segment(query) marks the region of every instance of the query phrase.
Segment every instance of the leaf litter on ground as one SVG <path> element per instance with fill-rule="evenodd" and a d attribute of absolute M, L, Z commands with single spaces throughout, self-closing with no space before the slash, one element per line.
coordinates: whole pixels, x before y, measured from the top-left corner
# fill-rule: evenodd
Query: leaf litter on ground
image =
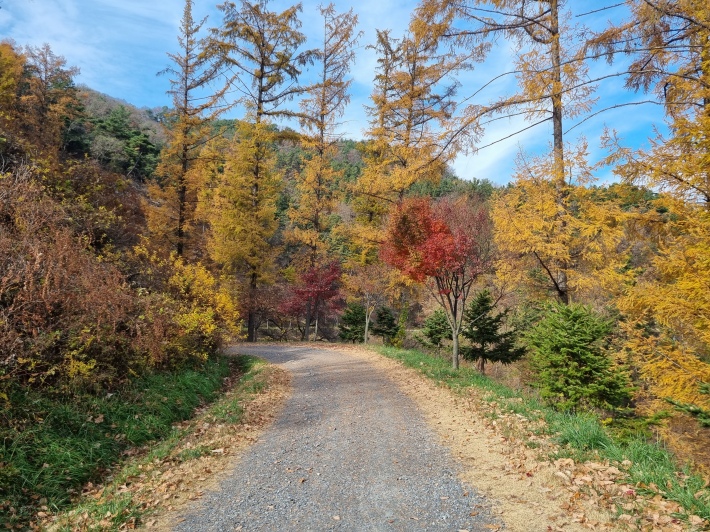
<path fill-rule="evenodd" d="M 686 514 L 679 503 L 664 498 L 663 490 L 654 484 L 646 485 L 631 482 L 629 473 L 632 463 L 627 460 L 615 463 L 603 460 L 576 461 L 562 455 L 562 446 L 551 438 L 542 417 L 531 419 L 509 409 L 515 398 L 493 400 L 490 393 L 470 388 L 460 394 L 445 386 L 440 379 L 431 380 L 397 362 L 361 348 L 348 346 L 327 346 L 368 360 L 386 373 L 417 403 L 443 441 L 464 466 L 463 478 L 492 500 L 508 530 L 565 530 L 626 530 L 655 531 L 708 530 L 708 522 L 699 516 Z M 239 421 L 223 424 L 212 412 L 229 400 L 230 393 L 216 405 L 206 408 L 195 419 L 178 424 L 180 434 L 167 452 L 153 451 L 136 459 L 105 486 L 86 485 L 82 503 L 72 512 L 56 516 L 46 513 L 42 525 L 52 530 L 126 530 L 144 526 L 158 530 L 168 530 L 179 508 L 200 498 L 205 490 L 216 485 L 222 471 L 252 444 L 275 416 L 288 393 L 289 377 L 285 371 L 269 365 L 256 377 L 261 383 L 251 387 L 264 392 L 245 401 Z M 707 487 L 695 494 L 697 498 L 710 496 Z"/>
<path fill-rule="evenodd" d="M 424 376 L 425 364 L 413 363 L 411 369 L 398 362 L 361 348 L 348 346 L 342 347 L 367 358 L 387 371 L 406 393 L 418 403 L 444 442 L 465 466 L 464 478 L 500 506 L 503 519 L 510 530 L 586 530 L 691 531 L 710 530 L 708 519 L 688 513 L 678 502 L 667 499 L 662 488 L 633 481 L 630 473 L 634 464 L 628 460 L 613 461 L 595 458 L 578 461 L 565 457 L 566 448 L 553 438 L 542 414 L 525 416 L 516 411 L 517 397 L 505 397 L 487 390 L 471 387 L 460 390 L 448 386 L 434 375 Z M 707 483 L 694 497 L 710 499 Z M 684 473 L 678 473 L 679 481 L 684 482 Z"/>
<path fill-rule="evenodd" d="M 168 530 L 175 521 L 174 512 L 191 502 L 199 500 L 207 490 L 217 485 L 221 475 L 250 446 L 258 440 L 262 432 L 273 420 L 289 393 L 291 376 L 282 369 L 260 362 L 257 369 L 241 381 L 239 375 L 226 386 L 227 392 L 216 402 L 200 409 L 192 419 L 174 425 L 174 434 L 166 440 L 144 449 L 132 452 L 127 462 L 102 485 L 86 484 L 74 509 L 55 515 L 48 513 L 41 517 L 38 528 L 54 531 L 88 531 L 129 530 L 145 527 L 155 530 Z"/>

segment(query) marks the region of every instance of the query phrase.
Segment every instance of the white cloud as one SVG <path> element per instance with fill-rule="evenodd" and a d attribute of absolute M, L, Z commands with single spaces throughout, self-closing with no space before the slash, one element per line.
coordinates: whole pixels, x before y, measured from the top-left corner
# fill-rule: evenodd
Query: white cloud
<path fill-rule="evenodd" d="M 55 53 L 64 56 L 69 64 L 80 68 L 81 74 L 76 80 L 93 88 L 140 105 L 150 105 L 166 99 L 164 83 L 155 83 L 154 74 L 168 63 L 165 53 L 174 42 L 183 5 L 181 0 L 164 0 L 152 2 L 141 0 L 124 0 L 120 2 L 107 0 L 11 0 L 2 8 L 3 17 L 0 21 L 5 35 L 9 35 L 20 45 L 38 45 L 49 43 Z"/>
<path fill-rule="evenodd" d="M 177 50 L 177 36 L 185 0 L 3 0 L 0 12 L 0 35 L 14 39 L 20 45 L 40 45 L 46 42 L 71 65 L 82 69 L 78 82 L 140 106 L 169 105 L 168 80 L 155 74 L 170 63 L 165 53 Z M 364 31 L 352 73 L 353 80 L 351 102 L 343 121 L 342 132 L 351 138 L 361 138 L 368 122 L 364 107 L 368 104 L 377 64 L 375 52 L 366 46 L 375 42 L 377 29 L 391 29 L 393 37 L 400 37 L 405 31 L 416 2 L 411 0 L 335 0 L 336 10 L 342 13 L 352 8 L 359 17 L 359 28 Z M 551 137 L 549 124 L 544 124 L 490 146 L 473 155 L 458 157 L 453 166 L 461 178 L 486 178 L 498 183 L 506 183 L 512 174 L 515 158 L 522 145 L 527 152 L 546 149 Z M 568 141 L 584 134 L 589 141 L 591 160 L 597 160 L 603 155 L 598 148 L 598 137 L 606 124 L 612 124 L 631 145 L 643 145 L 652 131 L 652 125 L 662 123 L 662 109 L 652 105 L 613 109 L 591 118 L 569 133 Z M 515 90 L 515 76 L 507 75 L 486 86 L 495 76 L 513 70 L 512 44 L 499 40 L 484 64 L 477 64 L 475 69 L 460 76 L 459 98 L 473 97 L 467 103 L 484 104 Z M 303 0 L 302 29 L 309 37 L 308 46 L 317 46 L 322 31 L 318 4 L 327 4 L 327 0 Z M 600 84 L 597 94 L 602 101 L 596 107 L 647 98 L 622 90 L 622 78 L 613 78 Z M 521 118 L 496 121 L 487 126 L 485 135 L 477 145 L 482 146 L 505 137 L 527 125 Z M 213 2 L 195 2 L 193 16 L 198 20 L 209 14 L 206 28 L 219 25 L 222 16 Z M 285 9 L 296 0 L 274 0 L 268 5 L 272 10 Z M 610 69 L 601 61 L 591 66 L 590 77 Z M 604 23 L 600 14 L 593 23 L 599 27 Z M 566 119 L 566 128 L 577 123 Z"/>

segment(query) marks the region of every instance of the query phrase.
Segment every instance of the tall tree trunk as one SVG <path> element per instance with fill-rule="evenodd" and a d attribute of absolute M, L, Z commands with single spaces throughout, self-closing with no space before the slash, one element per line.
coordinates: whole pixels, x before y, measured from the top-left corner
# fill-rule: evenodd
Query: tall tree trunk
<path fill-rule="evenodd" d="M 710 31 L 701 31 L 701 39 L 702 46 L 700 55 L 701 59 L 701 82 L 703 89 L 703 105 L 704 117 L 707 121 L 708 127 L 710 127 Z M 710 198 L 707 192 L 710 188 L 710 177 L 706 179 L 705 209 L 710 212 Z M 705 135 L 710 135 L 710 131 L 704 131 Z M 706 170 L 706 175 L 710 174 L 710 170 Z"/>
<path fill-rule="evenodd" d="M 257 287 L 257 273 L 252 271 L 250 281 L 250 306 L 247 318 L 247 342 L 256 342 L 257 338 L 257 334 L 256 313 L 253 307 L 253 303 L 255 298 Z"/>
<path fill-rule="evenodd" d="M 188 167 L 188 146 L 183 143 L 182 150 L 181 174 L 178 179 L 178 211 L 177 234 L 177 239 L 176 252 L 178 257 L 182 257 L 184 253 L 184 247 L 186 215 L 186 207 L 187 189 L 186 178 Z"/>
<path fill-rule="evenodd" d="M 306 303 L 305 327 L 304 334 L 305 341 L 308 342 L 310 341 L 310 326 L 312 315 L 311 317 L 312 312 L 311 301 L 309 298 Z"/>
<path fill-rule="evenodd" d="M 552 105 L 553 137 L 554 179 L 560 215 L 563 219 L 562 224 L 562 231 L 564 235 L 566 223 L 564 217 L 567 199 L 567 186 L 565 176 L 564 145 L 563 140 L 563 110 L 562 93 L 561 54 L 559 26 L 559 9 L 558 0 L 550 0 L 550 30 L 551 36 L 550 49 L 552 65 L 552 93 L 551 97 Z M 569 296 L 567 270 L 569 265 L 563 262 L 557 265 L 558 270 L 556 284 L 558 296 L 562 303 L 569 304 Z"/>
<path fill-rule="evenodd" d="M 368 305 L 365 310 L 366 310 L 365 323 L 364 340 L 364 344 L 367 344 L 369 339 L 369 326 L 371 319 L 371 315 L 373 311 L 374 313 L 374 306 L 371 311 Z"/>
<path fill-rule="evenodd" d="M 458 370 L 459 368 L 459 332 L 457 327 L 455 327 L 456 330 L 452 330 L 452 338 L 453 346 L 452 363 L 453 369 Z"/>

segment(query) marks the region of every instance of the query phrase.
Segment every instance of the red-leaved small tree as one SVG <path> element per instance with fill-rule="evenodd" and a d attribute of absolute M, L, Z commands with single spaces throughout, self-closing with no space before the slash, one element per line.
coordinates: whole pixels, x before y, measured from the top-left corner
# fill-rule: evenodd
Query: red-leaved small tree
<path fill-rule="evenodd" d="M 390 219 L 385 239 L 381 248 L 382 259 L 416 282 L 424 282 L 446 313 L 451 330 L 453 345 L 453 368 L 459 369 L 459 338 L 464 308 L 474 282 L 492 267 L 492 236 L 490 219 L 482 202 L 465 196 L 457 197 L 445 197 L 435 202 L 427 198 L 416 198 L 404 201 Z"/>
<path fill-rule="evenodd" d="M 280 308 L 283 313 L 297 317 L 305 316 L 305 327 L 303 333 L 305 341 L 310 341 L 310 326 L 314 316 L 316 321 L 315 338 L 318 333 L 318 317 L 333 309 L 340 295 L 341 267 L 337 260 L 322 266 L 314 266 L 301 275 L 290 296 L 283 303 Z"/>

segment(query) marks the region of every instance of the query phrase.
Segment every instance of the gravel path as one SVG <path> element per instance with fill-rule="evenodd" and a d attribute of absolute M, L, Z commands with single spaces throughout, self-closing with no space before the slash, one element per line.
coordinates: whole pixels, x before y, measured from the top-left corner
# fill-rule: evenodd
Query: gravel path
<path fill-rule="evenodd" d="M 496 529 L 483 500 L 457 478 L 458 466 L 428 427 L 412 401 L 398 390 L 397 386 L 367 363 L 344 353 L 308 347 L 271 346 L 239 346 L 238 353 L 258 355 L 289 370 L 293 375 L 293 393 L 277 420 L 246 454 L 218 490 L 205 495 L 199 508 L 193 509 L 175 529 L 179 531 L 288 530 L 384 530 L 470 531 Z"/>

